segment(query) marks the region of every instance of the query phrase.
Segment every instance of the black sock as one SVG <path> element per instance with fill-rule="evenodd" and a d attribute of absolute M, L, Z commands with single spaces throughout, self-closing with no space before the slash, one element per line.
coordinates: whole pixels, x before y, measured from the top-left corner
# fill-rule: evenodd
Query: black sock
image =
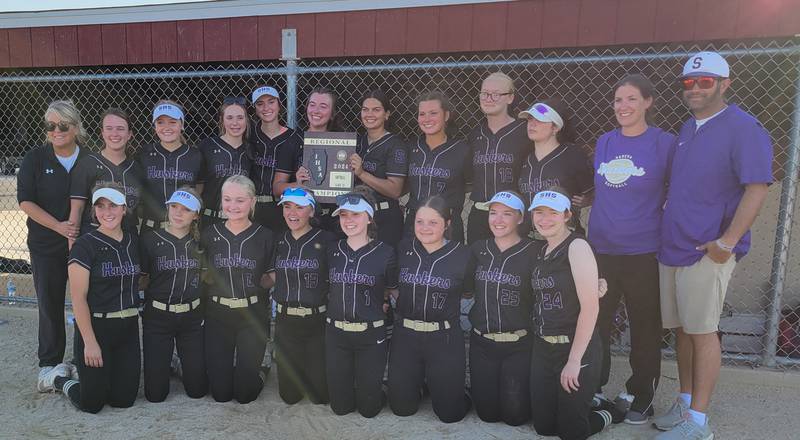
<path fill-rule="evenodd" d="M 591 436 L 601 431 L 605 428 L 612 423 L 612 416 L 610 412 L 606 410 L 591 411 L 589 415 L 590 434 Z"/>
<path fill-rule="evenodd" d="M 62 393 L 64 389 L 64 385 L 72 378 L 68 377 L 62 376 L 57 376 L 54 380 L 54 388 L 58 391 L 62 391 Z"/>

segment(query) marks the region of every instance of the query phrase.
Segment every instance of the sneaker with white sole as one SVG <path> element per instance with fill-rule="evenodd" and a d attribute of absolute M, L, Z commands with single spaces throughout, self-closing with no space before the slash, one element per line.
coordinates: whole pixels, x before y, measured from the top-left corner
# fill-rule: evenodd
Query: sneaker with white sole
<path fill-rule="evenodd" d="M 678 398 L 668 411 L 664 414 L 653 419 L 653 424 L 658 430 L 667 431 L 684 422 L 689 416 L 688 412 L 689 407 L 682 399 Z"/>
<path fill-rule="evenodd" d="M 641 412 L 634 410 L 628 410 L 625 414 L 624 423 L 632 425 L 642 425 L 647 423 L 649 419 L 654 413 L 652 406 L 646 411 Z"/>
<path fill-rule="evenodd" d="M 69 373 L 68 377 L 74 380 L 79 380 L 78 369 L 77 371 L 77 366 L 72 363 L 68 362 L 64 362 L 64 364 L 67 368 Z"/>
<path fill-rule="evenodd" d="M 54 390 L 53 386 L 55 378 L 61 376 L 66 377 L 70 377 L 70 372 L 69 367 L 62 363 L 54 367 L 49 366 L 40 368 L 37 384 L 37 390 L 41 393 L 53 392 Z"/>
<path fill-rule="evenodd" d="M 706 421 L 706 425 L 700 425 L 690 418 L 677 425 L 669 431 L 663 432 L 655 436 L 653 440 L 713 440 L 714 435 Z"/>
<path fill-rule="evenodd" d="M 622 392 L 614 399 L 614 403 L 618 411 L 625 413 L 629 411 L 634 400 L 634 396 L 628 393 Z"/>

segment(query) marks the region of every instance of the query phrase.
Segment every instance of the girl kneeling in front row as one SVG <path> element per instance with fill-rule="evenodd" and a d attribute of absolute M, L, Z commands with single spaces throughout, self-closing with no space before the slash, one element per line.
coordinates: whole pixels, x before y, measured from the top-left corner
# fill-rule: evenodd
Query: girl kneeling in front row
<path fill-rule="evenodd" d="M 107 404 L 113 407 L 132 407 L 138 393 L 141 364 L 138 317 L 138 283 L 140 270 L 137 238 L 134 232 L 124 231 L 121 225 L 126 211 L 126 201 L 122 186 L 114 183 L 106 183 L 96 187 L 92 194 L 93 211 L 98 228 L 85 234 L 76 240 L 71 250 L 68 266 L 70 289 L 76 323 L 73 348 L 80 381 L 61 376 L 54 378 L 54 389 L 63 392 L 79 410 L 96 414 Z"/>

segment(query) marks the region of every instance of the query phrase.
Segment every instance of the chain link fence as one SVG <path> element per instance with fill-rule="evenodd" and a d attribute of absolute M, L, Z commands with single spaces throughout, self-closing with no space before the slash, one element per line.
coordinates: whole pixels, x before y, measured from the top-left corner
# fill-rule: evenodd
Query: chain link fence
<path fill-rule="evenodd" d="M 800 246 L 790 246 L 790 232 L 796 224 L 799 207 L 795 205 L 800 127 L 800 97 L 798 93 L 800 48 L 794 40 L 711 45 L 630 47 L 603 49 L 576 49 L 428 57 L 334 59 L 250 64 L 102 68 L 96 69 L 15 71 L 0 73 L 0 258 L 0 272 L 24 272 L 27 266 L 25 217 L 16 204 L 15 166 L 27 150 L 45 139 L 42 114 L 50 100 L 73 99 L 82 112 L 93 150 L 100 146 L 100 114 L 109 107 L 120 107 L 132 113 L 135 147 L 155 141 L 150 122 L 151 107 L 159 99 L 168 98 L 183 104 L 187 110 L 186 135 L 191 143 L 216 134 L 216 112 L 223 96 L 247 96 L 258 85 L 269 84 L 289 94 L 287 113 L 296 116 L 298 128 L 306 127 L 304 104 L 312 88 L 325 85 L 339 93 L 338 109 L 346 130 L 358 131 L 361 93 L 377 86 L 390 93 L 394 109 L 389 130 L 409 138 L 417 134 L 415 97 L 425 90 L 438 89 L 448 94 L 454 109 L 453 128 L 463 135 L 483 118 L 477 100 L 481 80 L 490 72 L 501 70 L 516 79 L 515 112 L 543 98 L 558 98 L 569 104 L 574 114 L 579 144 L 590 150 L 598 136 L 616 126 L 611 104 L 613 83 L 628 73 L 640 72 L 650 78 L 657 87 L 657 125 L 675 133 L 689 114 L 680 98 L 680 87 L 675 81 L 688 54 L 705 49 L 721 51 L 731 64 L 733 83 L 728 98 L 756 116 L 770 133 L 774 144 L 776 184 L 772 185 L 766 205 L 753 228 L 752 252 L 738 264 L 730 284 L 721 327 L 725 358 L 731 363 L 785 368 L 800 367 L 800 271 L 796 270 Z M 624 306 L 617 317 L 616 348 L 625 352 L 629 342 Z M 664 341 L 665 355 L 671 355 L 672 336 L 667 331 Z M 10 275 L 22 286 L 26 275 Z M 30 282 L 19 293 L 33 292 Z"/>

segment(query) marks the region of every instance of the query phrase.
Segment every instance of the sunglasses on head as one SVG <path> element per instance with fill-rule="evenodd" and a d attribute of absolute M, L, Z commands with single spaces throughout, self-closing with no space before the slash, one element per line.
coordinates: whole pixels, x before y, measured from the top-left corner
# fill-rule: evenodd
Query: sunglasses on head
<path fill-rule="evenodd" d="M 242 97 L 234 97 L 230 96 L 223 99 L 223 105 L 229 105 L 236 104 L 240 105 L 245 106 L 247 105 L 247 101 L 246 98 Z"/>
<path fill-rule="evenodd" d="M 680 80 L 684 90 L 688 91 L 693 89 L 696 83 L 700 89 L 709 89 L 713 87 L 716 82 L 717 78 L 708 76 L 699 76 L 695 77 L 684 78 Z"/>
<path fill-rule="evenodd" d="M 297 187 L 292 187 L 294 188 L 288 188 L 284 190 L 283 195 L 286 196 L 290 196 L 307 197 L 309 194 L 305 189 Z"/>
<path fill-rule="evenodd" d="M 56 123 L 49 121 L 45 124 L 46 131 L 49 132 L 55 131 L 57 127 L 60 132 L 66 132 L 70 130 L 70 128 L 73 124 L 72 123 L 61 121 L 63 122 Z"/>
<path fill-rule="evenodd" d="M 346 204 L 356 205 L 362 200 L 367 201 L 360 195 L 352 193 L 345 194 L 336 196 L 336 201 L 337 205 L 341 207 Z"/>

